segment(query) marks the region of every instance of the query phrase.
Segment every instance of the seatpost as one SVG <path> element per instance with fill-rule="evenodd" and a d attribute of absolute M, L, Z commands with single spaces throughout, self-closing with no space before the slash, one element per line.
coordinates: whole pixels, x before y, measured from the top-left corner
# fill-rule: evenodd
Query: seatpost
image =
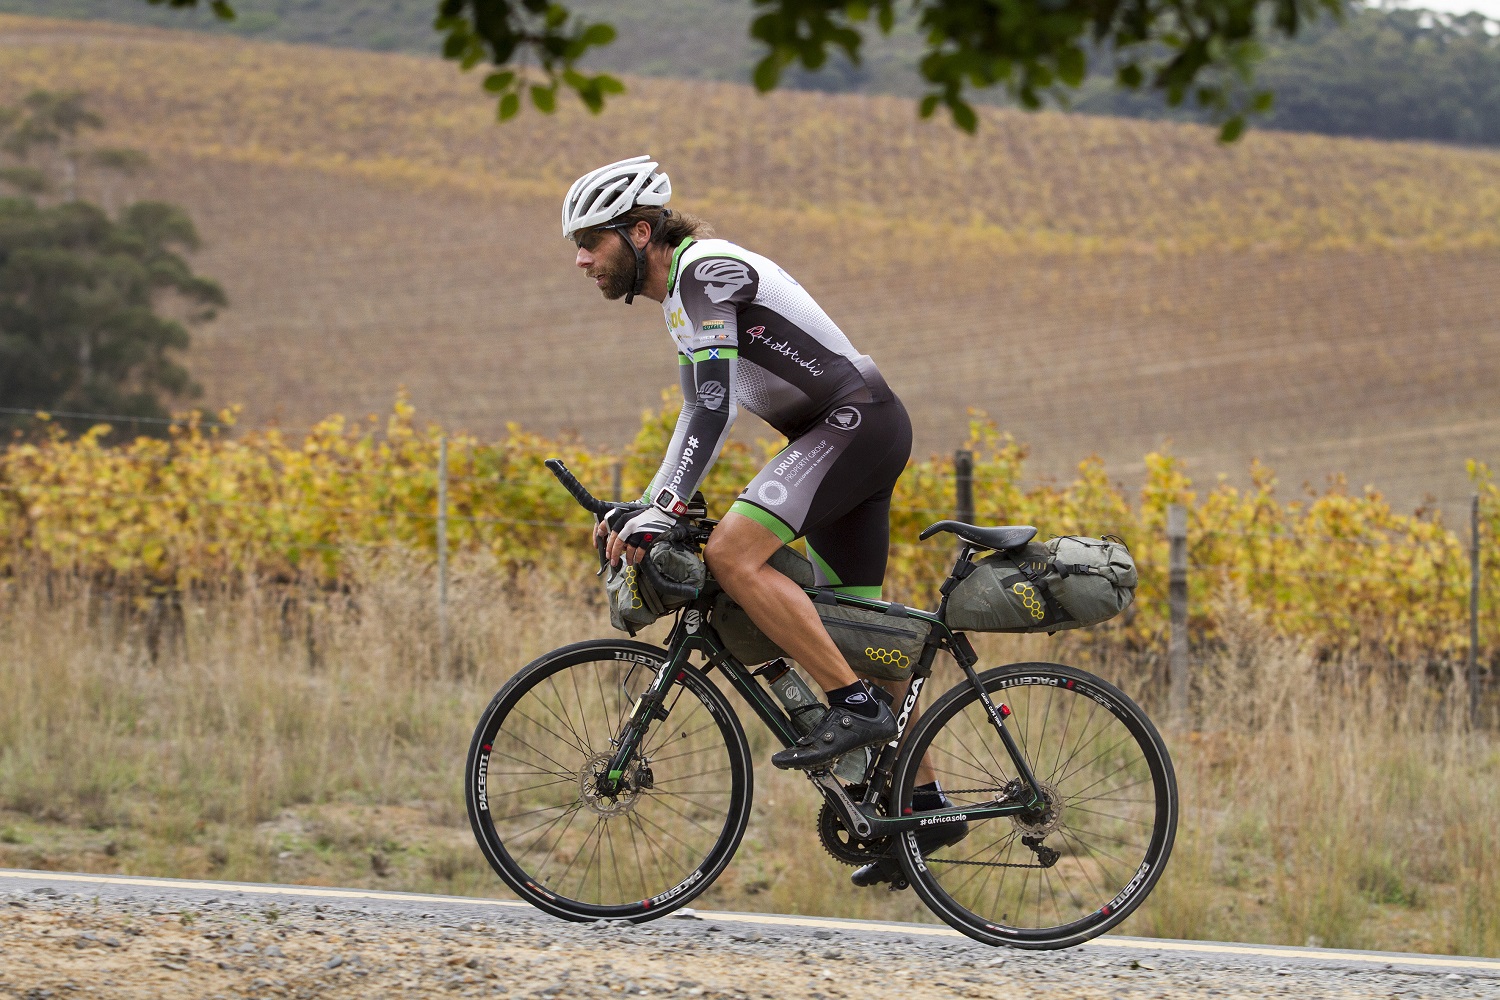
<path fill-rule="evenodd" d="M 978 548 L 966 542 L 960 549 L 957 559 L 948 577 L 940 587 L 941 600 L 937 612 L 940 617 L 945 615 L 947 602 L 951 593 L 961 581 L 967 577 L 975 568 L 971 558 Z"/>

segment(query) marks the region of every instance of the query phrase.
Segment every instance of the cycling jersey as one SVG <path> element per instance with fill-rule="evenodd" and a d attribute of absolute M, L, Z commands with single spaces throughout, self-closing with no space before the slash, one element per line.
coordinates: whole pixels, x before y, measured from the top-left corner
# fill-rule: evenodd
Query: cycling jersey
<path fill-rule="evenodd" d="M 762 523 L 785 540 L 807 534 L 811 546 L 819 533 L 827 535 L 815 553 L 821 583 L 877 589 L 885 570 L 890 490 L 909 456 L 911 433 L 906 413 L 869 357 L 858 352 L 839 328 L 787 272 L 768 259 L 722 239 L 688 240 L 673 253 L 663 311 L 677 350 L 684 405 L 665 456 L 645 498 L 654 498 L 665 488 L 682 497 L 690 497 L 717 458 L 741 407 L 762 418 L 792 442 L 746 489 L 732 509 Z"/>

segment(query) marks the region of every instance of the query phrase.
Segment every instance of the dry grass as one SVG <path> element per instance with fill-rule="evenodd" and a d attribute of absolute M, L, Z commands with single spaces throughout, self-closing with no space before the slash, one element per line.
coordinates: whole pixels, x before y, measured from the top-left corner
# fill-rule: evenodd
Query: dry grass
<path fill-rule="evenodd" d="M 103 201 L 162 195 L 189 205 L 209 242 L 197 265 L 225 283 L 235 306 L 200 336 L 190 361 L 215 403 L 245 402 L 249 423 L 382 411 L 403 382 L 424 414 L 492 436 L 511 420 L 548 434 L 572 427 L 591 442 L 622 444 L 671 375 L 606 377 L 609 359 L 666 351 L 654 310 L 602 304 L 571 270 L 565 245 L 552 241 L 556 199 L 570 178 L 611 150 L 649 148 L 671 167 L 683 206 L 713 217 L 725 235 L 774 251 L 882 367 L 913 409 L 920 451 L 950 449 L 962 440 L 966 407 L 984 407 L 1034 450 L 1036 472 L 1065 477 L 1079 458 L 1098 451 L 1117 478 L 1139 482 L 1139 456 L 1169 438 L 1202 480 L 1264 457 L 1291 487 L 1343 470 L 1356 486 L 1375 483 L 1408 509 L 1429 494 L 1456 509 L 1467 495 L 1462 459 L 1500 463 L 1494 414 L 1500 401 L 1500 301 L 1490 291 L 1500 254 L 1500 153 L 1262 133 L 1222 150 L 1205 130 L 1167 124 L 990 111 L 978 140 L 914 121 L 909 104 L 895 99 L 784 93 L 762 99 L 731 85 L 645 80 L 600 120 L 571 111 L 496 127 L 476 81 L 434 60 L 254 43 L 108 25 L 0 17 L 0 102 L 36 86 L 87 88 L 115 128 L 104 140 L 146 147 L 158 164 L 151 174 L 88 189 Z"/>
<path fill-rule="evenodd" d="M 350 594 L 309 604 L 256 588 L 184 598 L 179 615 L 125 610 L 79 584 L 24 575 L 7 581 L 0 606 L 0 690 L 0 864 L 130 873 L 353 885 L 477 894 L 503 893 L 471 841 L 461 800 L 461 771 L 472 724 L 495 687 L 528 659 L 563 642 L 608 631 L 593 600 L 542 581 L 524 600 L 476 565 L 460 566 L 453 589 L 457 668 L 436 668 L 429 569 L 385 554 Z M 1201 673 L 1199 729 L 1171 738 L 1186 803 L 1176 853 L 1165 879 L 1125 929 L 1130 933 L 1499 955 L 1500 804 L 1490 792 L 1500 768 L 1500 745 L 1448 723 L 1443 690 L 1395 690 L 1343 677 L 1240 610 L 1242 625 Z M 815 843 L 816 801 L 801 780 L 760 764 L 753 822 L 736 862 L 700 902 L 709 907 L 931 920 L 912 895 L 855 890 Z M 986 637 L 985 662 L 1078 656 L 1062 639 Z M 1148 663 L 1118 656 L 1099 667 L 1157 711 Z M 770 737 L 748 722 L 757 761 L 770 756 Z"/>

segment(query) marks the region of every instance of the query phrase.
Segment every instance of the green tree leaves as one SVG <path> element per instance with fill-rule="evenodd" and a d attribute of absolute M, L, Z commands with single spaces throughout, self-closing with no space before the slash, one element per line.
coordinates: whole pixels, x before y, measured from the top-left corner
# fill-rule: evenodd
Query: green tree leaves
<path fill-rule="evenodd" d="M 858 66 L 864 39 L 871 30 L 890 34 L 903 8 L 915 17 L 926 42 L 919 69 L 930 89 L 918 105 L 924 117 L 945 106 L 958 127 L 973 132 L 979 121 L 966 96 L 973 91 L 999 87 L 1028 109 L 1041 107 L 1047 97 L 1063 101 L 1087 79 L 1091 57 L 1113 62 L 1115 83 L 1123 89 L 1159 92 L 1172 108 L 1190 102 L 1224 123 L 1222 138 L 1233 139 L 1264 98 L 1250 86 L 1253 66 L 1268 39 L 1293 36 L 1319 17 L 1341 19 L 1349 0 L 906 0 L 745 0 L 750 35 L 765 47 L 751 77 L 762 92 L 778 86 L 788 68 L 817 72 L 836 51 Z M 583 57 L 616 39 L 612 25 L 583 20 L 557 0 L 439 0 L 435 27 L 443 37 L 443 55 L 469 70 L 485 62 L 495 67 L 483 83 L 498 99 L 501 120 L 519 113 L 525 96 L 542 113 L 555 110 L 558 90 L 572 90 L 592 112 L 601 110 L 608 96 L 624 90 L 618 78 L 581 71 Z M 198 0 L 148 0 L 177 6 L 196 6 Z"/>
<path fill-rule="evenodd" d="M 32 409 L 68 409 L 146 417 L 168 416 L 158 395 L 192 398 L 200 391 L 170 352 L 186 350 L 190 337 L 183 323 L 157 314 L 154 307 L 162 294 L 170 291 L 193 309 L 192 319 L 206 318 L 226 300 L 218 284 L 194 274 L 176 250 L 194 247 L 198 239 L 188 218 L 175 206 L 151 202 L 133 204 L 114 222 L 95 206 L 75 201 L 48 208 L 23 199 L 0 199 L 0 396 L 9 406 Z"/>

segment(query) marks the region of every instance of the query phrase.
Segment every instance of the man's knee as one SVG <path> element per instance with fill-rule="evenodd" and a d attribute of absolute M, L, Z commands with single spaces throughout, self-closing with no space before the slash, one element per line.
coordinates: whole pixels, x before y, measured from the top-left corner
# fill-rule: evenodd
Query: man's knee
<path fill-rule="evenodd" d="M 765 563 L 770 553 L 779 543 L 769 531 L 755 522 L 736 514 L 730 514 L 716 527 L 705 546 L 704 557 L 709 568 L 720 582 L 753 573 Z"/>
<path fill-rule="evenodd" d="M 716 529 L 709 539 L 704 550 L 704 558 L 709 568 L 720 582 L 740 576 L 756 568 L 744 547 L 736 545 L 730 533 Z"/>

